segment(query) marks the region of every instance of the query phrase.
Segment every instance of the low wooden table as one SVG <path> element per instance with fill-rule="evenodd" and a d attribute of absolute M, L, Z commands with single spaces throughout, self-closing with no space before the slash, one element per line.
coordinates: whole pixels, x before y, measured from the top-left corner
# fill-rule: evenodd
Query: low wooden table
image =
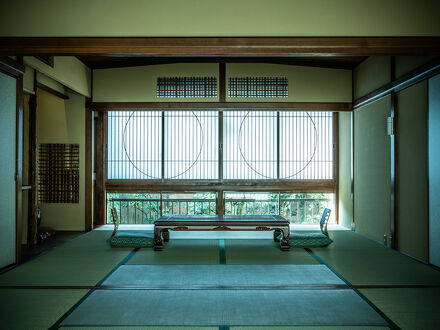
<path fill-rule="evenodd" d="M 169 242 L 169 230 L 180 231 L 274 231 L 273 237 L 276 242 L 280 241 L 280 249 L 287 252 L 290 248 L 289 241 L 289 221 L 278 215 L 265 215 L 261 216 L 245 215 L 214 215 L 206 216 L 184 215 L 174 215 L 170 216 L 163 216 L 154 222 L 154 246 L 155 250 L 163 250 L 163 242 Z M 281 241 L 277 238 L 282 234 Z"/>

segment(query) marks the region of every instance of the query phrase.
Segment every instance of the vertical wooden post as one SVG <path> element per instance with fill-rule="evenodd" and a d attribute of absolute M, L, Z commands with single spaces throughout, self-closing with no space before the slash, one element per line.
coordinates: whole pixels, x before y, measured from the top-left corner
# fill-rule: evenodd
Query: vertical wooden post
<path fill-rule="evenodd" d="M 38 187 L 37 178 L 37 144 L 36 139 L 37 101 L 36 70 L 34 70 L 34 95 L 30 95 L 29 102 L 29 185 L 32 187 L 29 193 L 28 210 L 28 221 L 27 240 L 27 244 L 31 246 L 37 244 L 37 191 Z"/>
<path fill-rule="evenodd" d="M 92 136 L 93 114 L 93 110 L 86 105 L 85 114 L 85 129 L 86 139 L 85 143 L 86 147 L 85 156 L 85 194 L 85 231 L 90 231 L 93 229 L 92 216 L 92 186 L 93 182 L 92 177 L 92 143 L 93 145 Z M 87 105 L 87 99 L 86 102 Z"/>
<path fill-rule="evenodd" d="M 355 151 L 354 147 L 355 141 L 355 131 L 354 133 L 355 125 L 355 121 L 354 115 L 355 117 L 355 112 L 354 109 L 351 113 L 350 120 L 350 131 L 351 135 L 350 140 L 350 166 L 351 188 L 351 193 L 352 211 L 351 218 L 352 216 L 351 229 L 355 231 L 355 213 L 354 190 L 354 184 L 355 186 L 354 178 L 355 172 L 354 174 L 355 168 L 354 164 L 355 158 Z M 352 70 L 352 101 L 354 102 L 355 93 L 354 88 L 354 70 Z"/>
<path fill-rule="evenodd" d="M 97 160 L 96 161 L 97 166 L 96 171 L 96 191 L 95 191 L 97 203 L 97 215 L 96 224 L 99 225 L 105 224 L 105 201 L 104 162 L 105 144 L 104 121 L 104 117 L 103 112 L 99 112 L 98 116 L 96 136 L 97 145 L 96 156 Z"/>
<path fill-rule="evenodd" d="M 219 63 L 219 102 L 226 102 L 226 63 L 222 62 L 223 63 Z"/>
<path fill-rule="evenodd" d="M 219 180 L 221 183 L 223 180 L 223 111 L 219 111 L 218 120 L 218 126 L 219 148 L 219 152 L 218 156 L 219 158 L 218 162 Z M 226 63 L 222 62 L 223 63 L 219 63 L 219 102 L 226 102 Z M 217 202 L 216 213 L 219 215 L 225 215 L 224 190 L 217 190 Z"/>
<path fill-rule="evenodd" d="M 335 197 L 335 215 L 336 223 L 339 223 L 339 115 L 336 111 L 332 113 L 333 127 L 333 179 L 335 183 L 335 189 L 334 193 Z"/>
<path fill-rule="evenodd" d="M 224 191 L 223 190 L 219 190 L 218 192 L 217 190 L 217 208 L 216 213 L 219 215 L 224 215 L 225 213 L 224 193 Z"/>
<path fill-rule="evenodd" d="M 391 201 L 390 214 L 390 235 L 391 235 L 389 244 L 391 248 L 396 249 L 398 248 L 397 232 L 398 226 L 398 150 L 398 113 L 397 94 L 393 91 L 390 92 L 391 100 L 390 114 L 392 125 L 392 132 L 389 132 L 390 136 L 390 169 L 391 167 L 390 176 L 391 181 L 390 184 L 390 197 Z M 395 63 L 395 56 L 390 56 L 390 81 L 396 80 Z"/>
<path fill-rule="evenodd" d="M 103 180 L 102 187 L 102 195 L 103 203 L 99 206 L 102 210 L 104 216 L 101 224 L 106 224 L 107 216 L 107 204 L 106 185 L 108 174 L 107 167 L 108 169 L 108 116 L 108 112 L 104 112 L 102 115 L 102 128 L 103 132 L 102 137 L 103 140 L 102 145 L 103 150 L 102 159 L 102 182 Z"/>

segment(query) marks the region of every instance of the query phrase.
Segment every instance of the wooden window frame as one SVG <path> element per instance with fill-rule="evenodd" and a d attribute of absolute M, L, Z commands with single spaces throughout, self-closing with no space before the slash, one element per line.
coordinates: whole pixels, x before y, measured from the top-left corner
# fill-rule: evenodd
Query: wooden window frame
<path fill-rule="evenodd" d="M 125 180 L 107 179 L 107 146 L 108 126 L 106 122 L 107 112 L 115 109 L 114 104 L 108 102 L 108 107 L 103 111 L 103 102 L 96 107 L 92 103 L 87 106 L 89 112 L 98 110 L 98 119 L 101 124 L 97 126 L 100 131 L 96 132 L 98 147 L 98 164 L 103 164 L 96 169 L 97 174 L 96 195 L 98 204 L 97 225 L 105 224 L 106 206 L 106 192 L 129 192 L 152 191 L 173 191 L 177 192 L 200 191 L 213 192 L 217 193 L 217 214 L 224 214 L 224 200 L 223 195 L 224 191 L 240 191 L 247 192 L 251 191 L 268 192 L 326 192 L 335 194 L 336 220 L 338 212 L 338 173 L 339 169 L 338 158 L 339 151 L 338 134 L 338 116 L 337 111 L 330 111 L 332 104 L 310 103 L 306 109 L 315 108 L 317 112 L 326 109 L 332 113 L 333 121 L 332 125 L 333 135 L 333 179 L 325 180 L 285 180 L 281 179 L 263 180 L 224 180 L 222 176 L 223 143 L 222 128 L 223 121 L 219 120 L 219 157 L 219 179 L 213 180 L 168 180 L 164 179 L 152 180 Z M 136 103 L 136 110 L 159 110 L 149 103 L 143 103 L 144 108 L 140 107 L 140 103 Z M 171 107 L 174 111 L 175 102 L 164 103 L 160 110 L 164 112 Z M 217 102 L 213 102 L 209 110 L 219 111 L 219 118 L 223 117 L 224 109 L 214 107 Z M 272 111 L 282 111 L 277 107 L 278 103 L 274 103 L 270 105 Z M 252 108 L 250 103 L 242 102 L 240 108 Z M 121 111 L 133 110 L 131 106 L 117 107 Z M 304 109 L 296 109 L 296 111 L 304 111 Z"/>

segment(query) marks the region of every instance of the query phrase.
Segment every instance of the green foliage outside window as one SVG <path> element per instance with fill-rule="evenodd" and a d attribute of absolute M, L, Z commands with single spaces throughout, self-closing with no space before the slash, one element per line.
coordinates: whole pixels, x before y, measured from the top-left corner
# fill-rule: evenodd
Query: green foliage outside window
<path fill-rule="evenodd" d="M 108 206 L 108 224 L 113 222 L 110 209 L 114 206 L 120 218 L 121 224 L 151 224 L 162 215 L 180 214 L 197 215 L 216 215 L 216 197 L 215 193 L 200 192 L 198 193 L 161 193 L 111 193 L 107 194 Z M 225 192 L 225 214 L 250 215 L 275 215 L 280 214 L 294 224 L 318 224 L 325 207 L 333 208 L 333 194 L 329 193 L 239 193 Z"/>

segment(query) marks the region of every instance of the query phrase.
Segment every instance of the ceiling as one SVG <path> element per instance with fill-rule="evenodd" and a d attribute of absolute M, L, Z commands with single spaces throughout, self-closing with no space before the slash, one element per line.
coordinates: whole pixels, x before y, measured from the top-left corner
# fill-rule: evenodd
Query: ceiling
<path fill-rule="evenodd" d="M 344 69 L 352 70 L 360 63 L 368 57 L 366 56 L 343 56 L 337 55 L 299 56 L 268 56 L 262 57 L 258 56 L 163 56 L 129 56 L 107 55 L 79 55 L 76 57 L 92 69 L 100 69 L 124 67 L 142 66 L 175 63 L 265 63 L 291 65 L 309 66 L 316 67 Z"/>

